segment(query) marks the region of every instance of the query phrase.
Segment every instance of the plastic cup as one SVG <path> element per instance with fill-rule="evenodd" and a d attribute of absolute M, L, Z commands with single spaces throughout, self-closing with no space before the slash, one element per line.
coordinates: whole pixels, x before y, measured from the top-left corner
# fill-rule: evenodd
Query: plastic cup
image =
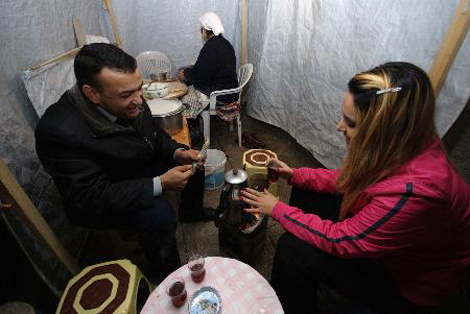
<path fill-rule="evenodd" d="M 166 290 L 167 295 L 170 297 L 172 302 L 174 306 L 178 308 L 182 306 L 185 302 L 187 297 L 187 292 L 185 286 L 185 281 L 180 277 L 174 277 L 168 282 Z"/>
<path fill-rule="evenodd" d="M 191 273 L 191 277 L 194 282 L 197 283 L 201 282 L 204 279 L 206 271 L 205 268 L 205 261 L 204 257 L 198 254 L 194 254 L 189 258 L 188 263 L 188 267 Z"/>

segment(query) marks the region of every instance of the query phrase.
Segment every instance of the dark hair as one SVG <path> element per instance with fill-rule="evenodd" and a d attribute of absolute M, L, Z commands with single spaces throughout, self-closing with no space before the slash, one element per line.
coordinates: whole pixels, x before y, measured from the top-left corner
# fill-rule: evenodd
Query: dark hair
<path fill-rule="evenodd" d="M 137 67 L 136 59 L 114 45 L 103 43 L 95 43 L 86 45 L 80 50 L 75 58 L 74 67 L 75 76 L 80 89 L 85 84 L 89 85 L 101 91 L 102 86 L 95 76 L 100 73 L 102 69 L 106 67 L 113 70 L 125 72 L 134 72 Z"/>
<path fill-rule="evenodd" d="M 413 64 L 406 62 L 388 62 L 363 73 L 367 73 L 379 76 L 385 76 L 389 77 L 389 81 L 385 84 L 392 86 L 399 86 L 404 90 L 408 90 L 412 93 L 421 92 L 425 95 L 429 93 L 432 88 L 432 84 L 428 76 L 425 71 Z M 354 97 L 354 102 L 358 109 L 363 112 L 367 111 L 376 101 L 377 96 L 376 94 L 382 86 L 372 86 L 368 84 L 364 84 L 363 80 L 356 78 L 361 76 L 359 75 L 354 77 L 349 81 L 348 86 L 349 90 Z M 401 101 L 405 97 L 406 93 L 402 92 L 397 94 L 397 101 Z M 414 93 L 411 97 L 415 97 Z"/>
<path fill-rule="evenodd" d="M 366 187 L 380 181 L 393 174 L 394 171 L 416 156 L 427 147 L 433 138 L 438 138 L 434 122 L 435 98 L 432 84 L 426 72 L 411 63 L 401 62 L 390 62 L 374 68 L 368 71 L 356 74 L 348 84 L 349 90 L 353 97 L 353 104 L 357 110 L 359 123 L 357 133 L 348 146 L 348 152 L 342 167 L 342 171 L 337 181 L 337 188 L 343 195 L 343 199 L 340 218 L 345 219 L 350 209 Z M 383 93 L 377 94 L 378 90 Z"/>

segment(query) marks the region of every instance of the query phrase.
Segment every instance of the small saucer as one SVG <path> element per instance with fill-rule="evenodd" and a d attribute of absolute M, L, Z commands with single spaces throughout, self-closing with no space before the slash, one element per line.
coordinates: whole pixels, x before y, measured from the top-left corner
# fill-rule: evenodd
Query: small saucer
<path fill-rule="evenodd" d="M 188 305 L 188 309 L 190 314 L 221 314 L 222 302 L 219 292 L 215 289 L 209 286 L 205 286 L 195 292 L 194 292 Z"/>

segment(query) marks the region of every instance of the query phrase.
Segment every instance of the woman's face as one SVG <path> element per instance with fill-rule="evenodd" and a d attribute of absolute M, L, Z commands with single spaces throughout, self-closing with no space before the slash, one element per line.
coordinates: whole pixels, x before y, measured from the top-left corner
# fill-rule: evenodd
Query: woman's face
<path fill-rule="evenodd" d="M 202 42 L 205 43 L 206 43 L 208 38 L 207 37 L 207 33 L 205 31 L 203 27 L 200 28 Z"/>
<path fill-rule="evenodd" d="M 342 116 L 338 124 L 337 129 L 344 134 L 347 145 L 348 146 L 351 141 L 357 133 L 358 129 L 358 113 L 355 107 L 353 102 L 353 98 L 352 94 L 348 91 L 345 95 L 342 106 Z"/>

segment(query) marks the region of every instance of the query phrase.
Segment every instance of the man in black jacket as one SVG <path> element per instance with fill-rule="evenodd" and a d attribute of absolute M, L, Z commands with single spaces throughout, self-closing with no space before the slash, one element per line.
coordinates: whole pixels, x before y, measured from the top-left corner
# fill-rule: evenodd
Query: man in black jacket
<path fill-rule="evenodd" d="M 160 196 L 164 190 L 182 190 L 190 178 L 192 162 L 201 162 L 199 153 L 173 141 L 168 134 L 154 123 L 149 108 L 141 96 L 142 78 L 134 58 L 113 45 L 99 43 L 84 46 L 75 58 L 74 67 L 77 85 L 63 94 L 59 101 L 48 108 L 39 122 L 35 133 L 37 153 L 44 167 L 54 180 L 63 198 L 69 219 L 77 225 L 93 228 L 111 228 L 131 230 L 138 234 L 154 274 L 149 274 L 157 281 L 165 277 L 180 264 L 175 237 L 176 223 L 175 214 L 169 203 Z"/>

